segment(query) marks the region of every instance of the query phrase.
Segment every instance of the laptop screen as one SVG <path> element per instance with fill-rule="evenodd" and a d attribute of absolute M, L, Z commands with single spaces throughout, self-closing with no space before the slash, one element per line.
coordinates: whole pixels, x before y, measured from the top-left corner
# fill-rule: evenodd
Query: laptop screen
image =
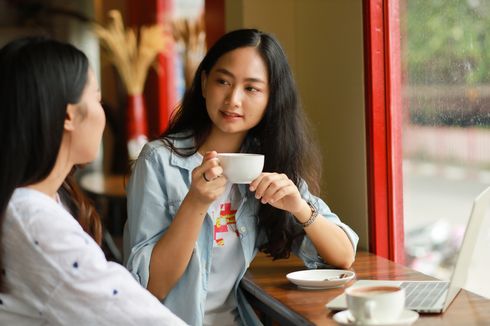
<path fill-rule="evenodd" d="M 486 297 L 490 297 L 490 287 L 489 282 L 481 282 L 487 278 L 490 265 L 490 260 L 488 256 L 490 253 L 489 239 L 490 241 L 490 213 L 488 209 L 490 201 L 490 186 L 475 198 L 465 232 L 464 237 L 454 270 L 452 276 L 448 296 L 446 302 L 447 307 L 457 294 L 460 288 L 464 288 L 471 291 Z"/>

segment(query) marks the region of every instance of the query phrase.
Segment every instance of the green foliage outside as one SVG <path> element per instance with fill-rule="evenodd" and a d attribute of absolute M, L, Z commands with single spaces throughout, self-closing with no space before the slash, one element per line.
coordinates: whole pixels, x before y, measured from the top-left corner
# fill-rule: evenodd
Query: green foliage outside
<path fill-rule="evenodd" d="M 410 84 L 463 84 L 472 85 L 490 82 L 490 0 L 405 0 L 402 6 L 401 28 L 402 34 L 408 38 L 401 43 L 408 47 L 403 51 L 405 57 L 404 61 L 408 66 L 408 76 Z"/>
<path fill-rule="evenodd" d="M 464 94 L 474 86 L 490 84 L 490 0 L 400 0 L 403 68 L 406 74 L 406 83 L 413 90 L 423 86 L 430 86 L 436 88 L 443 93 L 437 97 L 426 98 L 415 95 L 408 100 L 411 123 L 422 125 L 471 126 L 490 127 L 490 94 L 480 94 L 470 101 Z M 456 85 L 464 89 L 460 98 L 446 97 L 444 88 Z"/>

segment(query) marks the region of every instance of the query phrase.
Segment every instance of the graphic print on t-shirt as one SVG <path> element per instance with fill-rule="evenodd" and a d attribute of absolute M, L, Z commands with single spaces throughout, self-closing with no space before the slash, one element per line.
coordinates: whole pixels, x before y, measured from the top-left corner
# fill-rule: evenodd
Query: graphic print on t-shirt
<path fill-rule="evenodd" d="M 235 233 L 238 238 L 239 234 L 236 225 L 236 220 L 235 216 L 237 209 L 232 209 L 231 202 L 226 202 L 221 204 L 220 205 L 220 214 L 215 219 L 213 239 L 214 239 L 213 246 L 216 247 L 223 247 L 225 244 L 225 238 L 233 233 Z"/>

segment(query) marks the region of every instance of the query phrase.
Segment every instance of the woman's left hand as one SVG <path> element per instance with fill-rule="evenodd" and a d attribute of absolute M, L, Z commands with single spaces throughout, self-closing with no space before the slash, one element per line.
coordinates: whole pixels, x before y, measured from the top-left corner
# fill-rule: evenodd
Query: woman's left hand
<path fill-rule="evenodd" d="M 304 206 L 305 202 L 302 198 L 296 185 L 285 174 L 271 173 L 263 173 L 253 181 L 249 186 L 250 191 L 255 191 L 255 197 L 260 200 L 263 204 L 267 203 L 276 208 L 287 211 L 293 214 L 301 210 Z"/>

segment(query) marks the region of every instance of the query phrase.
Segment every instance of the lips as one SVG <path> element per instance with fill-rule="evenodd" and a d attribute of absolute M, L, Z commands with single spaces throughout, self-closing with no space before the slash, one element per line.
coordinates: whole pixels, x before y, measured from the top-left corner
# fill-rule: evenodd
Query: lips
<path fill-rule="evenodd" d="M 227 118 L 242 118 L 243 116 L 239 114 L 234 112 L 222 111 L 221 110 L 221 114 Z"/>

